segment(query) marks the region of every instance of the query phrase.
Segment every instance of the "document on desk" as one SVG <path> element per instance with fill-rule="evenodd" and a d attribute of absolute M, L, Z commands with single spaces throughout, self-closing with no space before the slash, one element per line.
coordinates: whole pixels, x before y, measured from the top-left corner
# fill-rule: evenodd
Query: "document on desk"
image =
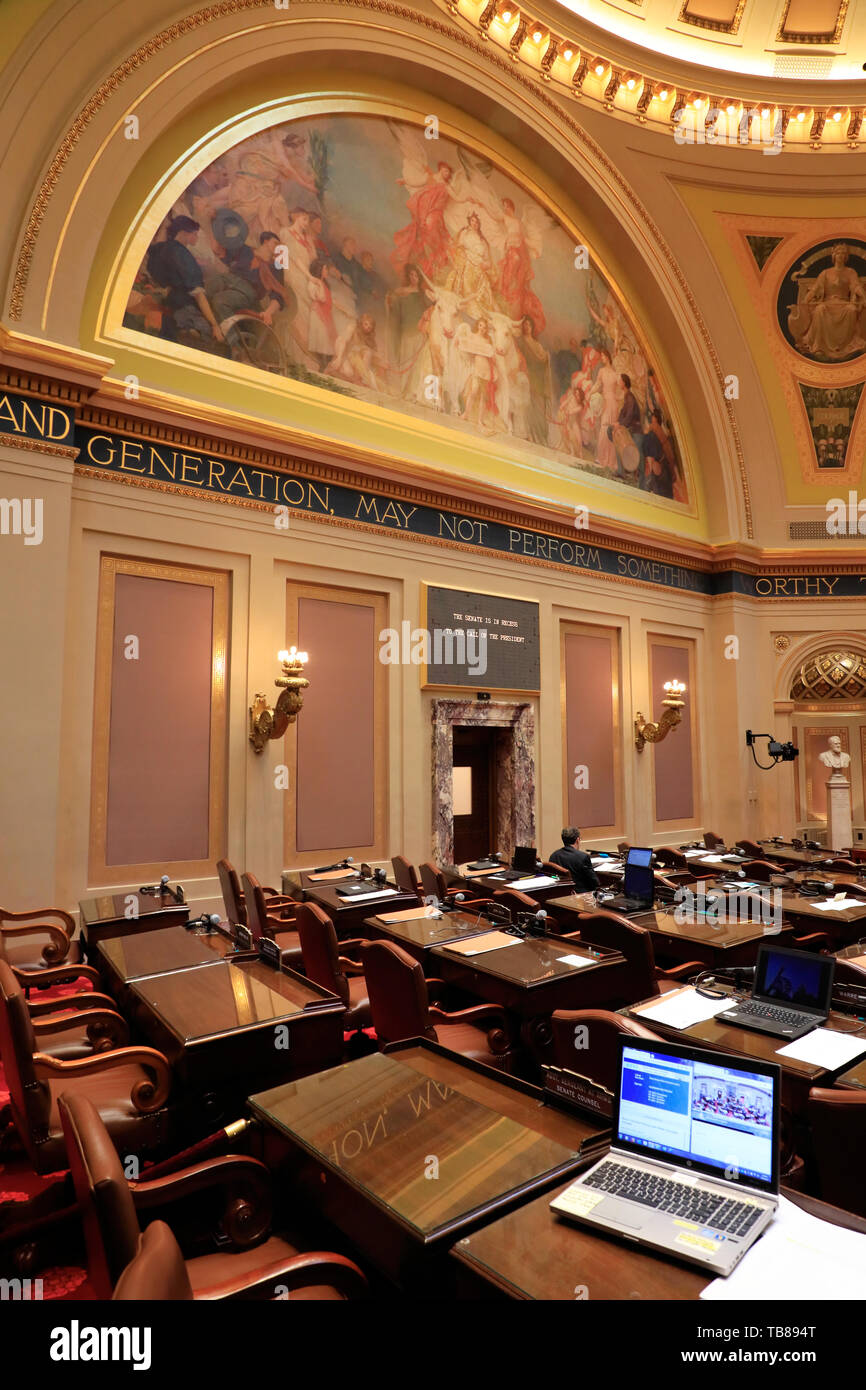
<path fill-rule="evenodd" d="M 722 863 L 726 861 L 727 856 L 721 854 L 705 853 L 701 856 L 706 863 Z"/>
<path fill-rule="evenodd" d="M 683 851 L 685 857 L 688 859 L 700 857 L 704 857 L 707 853 L 706 849 L 694 848 Z"/>
<path fill-rule="evenodd" d="M 382 898 L 397 895 L 398 890 L 391 888 L 351 895 L 342 899 L 343 904 L 347 906 Z"/>
<path fill-rule="evenodd" d="M 595 958 L 579 956 L 575 954 L 567 954 L 558 958 L 560 964 L 566 964 L 576 968 L 580 968 L 597 963 Z"/>
<path fill-rule="evenodd" d="M 774 1220 L 728 1277 L 715 1279 L 699 1296 L 708 1301 L 761 1301 L 866 1300 L 866 1235 L 842 1228 L 809 1214 L 784 1197 L 780 1197 L 778 1210 Z"/>
<path fill-rule="evenodd" d="M 861 908 L 866 907 L 866 902 L 862 899 L 844 897 L 840 899 L 831 899 L 821 902 L 816 902 L 812 905 L 823 911 L 838 911 L 853 907 L 857 907 Z"/>
<path fill-rule="evenodd" d="M 310 882 L 320 882 L 324 883 L 358 877 L 358 871 L 348 868 L 340 870 L 332 871 L 310 872 L 308 876 Z"/>
<path fill-rule="evenodd" d="M 377 914 L 377 919 L 383 922 L 403 922 L 422 919 L 438 918 L 444 915 L 440 910 L 428 905 L 421 906 L 394 912 Z"/>
<path fill-rule="evenodd" d="M 550 875 L 541 875 L 512 881 L 509 886 L 514 889 L 523 890 L 539 888 L 554 885 L 559 882 L 558 878 Z"/>
<path fill-rule="evenodd" d="M 442 949 L 465 956 L 470 956 L 521 944 L 521 938 L 497 931 L 493 931 L 488 933 L 474 937 L 462 942 L 454 942 L 445 944 Z"/>
<path fill-rule="evenodd" d="M 853 1035 L 822 1027 L 817 1027 L 809 1033 L 777 1050 L 776 1054 L 824 1067 L 827 1071 L 834 1071 L 850 1063 L 853 1059 L 866 1053 L 866 1037 Z"/>
<path fill-rule="evenodd" d="M 692 986 L 686 986 L 682 990 L 666 993 L 660 1001 L 639 1009 L 632 1009 L 632 1013 L 651 1023 L 656 1022 L 678 1029 L 685 1029 L 699 1022 L 706 1021 L 731 1006 L 732 999 L 729 995 L 719 999 L 713 999 L 702 996 Z"/>

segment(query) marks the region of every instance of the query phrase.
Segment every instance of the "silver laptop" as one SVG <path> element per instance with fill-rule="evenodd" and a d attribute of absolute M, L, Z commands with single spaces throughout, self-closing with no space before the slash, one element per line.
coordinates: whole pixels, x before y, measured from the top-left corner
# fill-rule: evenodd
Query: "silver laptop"
<path fill-rule="evenodd" d="M 550 1205 L 561 1216 L 702 1267 L 717 1275 L 728 1275 L 773 1219 L 779 1199 L 779 1066 L 655 1040 L 640 1040 L 624 1035 L 620 1039 L 619 1081 L 615 1094 L 611 1149 Z"/>

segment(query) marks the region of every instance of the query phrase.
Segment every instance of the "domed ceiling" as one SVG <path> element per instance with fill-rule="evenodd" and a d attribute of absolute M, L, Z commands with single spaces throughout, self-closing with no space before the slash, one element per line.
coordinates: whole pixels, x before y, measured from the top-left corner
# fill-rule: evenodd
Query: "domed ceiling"
<path fill-rule="evenodd" d="M 560 0 L 562 8 L 612 34 L 666 56 L 742 74 L 840 80 L 861 78 L 866 47 L 866 4 L 861 0 Z"/>

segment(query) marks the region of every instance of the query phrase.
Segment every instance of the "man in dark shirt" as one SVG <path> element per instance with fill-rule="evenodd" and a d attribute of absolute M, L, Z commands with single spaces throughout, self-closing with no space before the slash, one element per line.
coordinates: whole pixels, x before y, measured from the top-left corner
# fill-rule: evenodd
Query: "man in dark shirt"
<path fill-rule="evenodd" d="M 580 830 L 575 827 L 566 827 L 561 832 L 563 847 L 550 854 L 550 862 L 570 871 L 575 886 L 578 891 L 587 891 L 599 888 L 600 884 L 591 863 L 590 855 L 580 850 Z"/>

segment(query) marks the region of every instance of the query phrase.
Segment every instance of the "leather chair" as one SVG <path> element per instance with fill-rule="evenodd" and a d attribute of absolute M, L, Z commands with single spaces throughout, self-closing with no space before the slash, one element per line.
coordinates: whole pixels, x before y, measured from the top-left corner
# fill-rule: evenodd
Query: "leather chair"
<path fill-rule="evenodd" d="M 41 1052 L 25 999 L 11 969 L 0 960 L 0 1049 L 9 1089 L 11 1119 L 32 1164 L 38 1173 L 51 1173 L 66 1165 L 58 1106 L 60 1092 L 75 1092 L 91 1099 L 109 1129 L 114 1143 L 128 1152 L 151 1153 L 163 1148 L 170 1139 L 172 1114 L 165 1108 L 171 1085 L 171 1072 L 166 1058 L 152 1047 L 125 1047 L 76 1060 L 62 1060 Z"/>
<path fill-rule="evenodd" d="M 231 923 L 248 926 L 245 898 L 237 872 L 231 862 L 224 858 L 218 861 L 216 865 L 221 887 L 226 913 L 226 920 Z M 269 911 L 276 912 L 278 908 L 289 905 L 294 901 L 290 897 L 277 893 L 274 889 L 263 886 L 262 891 Z"/>
<path fill-rule="evenodd" d="M 832 894 L 839 892 L 843 892 L 850 897 L 862 899 L 866 899 L 866 883 L 860 882 L 854 883 L 850 883 L 842 881 L 834 881 L 829 886 L 828 892 Z"/>
<path fill-rule="evenodd" d="M 5 959 L 12 968 L 23 973 L 41 976 L 38 981 L 39 986 L 55 982 L 44 977 L 46 972 L 62 965 L 67 968 L 84 963 L 80 939 L 73 940 L 75 924 L 69 913 L 57 908 L 49 908 L 16 913 L 0 907 L 0 959 Z M 98 972 L 92 971 L 93 977 L 98 980 Z"/>
<path fill-rule="evenodd" d="M 414 866 L 400 854 L 392 857 L 391 862 L 397 887 L 404 893 L 415 895 L 420 901 L 423 895 L 421 884 Z"/>
<path fill-rule="evenodd" d="M 658 864 L 664 867 L 682 870 L 690 871 L 689 861 L 683 853 L 674 847 L 659 847 L 654 852 L 655 858 Z"/>
<path fill-rule="evenodd" d="M 380 1047 L 409 1038 L 426 1037 L 457 1053 L 501 1070 L 510 1070 L 511 1048 L 504 1011 L 498 1006 L 484 1003 L 448 1014 L 429 1000 L 444 993 L 444 981 L 425 978 L 422 967 L 404 950 L 389 942 L 375 941 L 362 944 L 360 951 L 365 974 L 375 1030 Z"/>
<path fill-rule="evenodd" d="M 761 882 L 770 882 L 771 877 L 786 871 L 778 864 L 759 858 L 752 861 L 744 862 L 741 866 L 747 879 L 751 878 Z"/>
<path fill-rule="evenodd" d="M 271 912 L 265 897 L 264 890 L 255 876 L 246 872 L 242 877 L 246 915 L 246 923 L 255 943 L 264 936 L 274 940 L 280 948 L 282 963 L 293 969 L 303 968 L 303 960 L 299 935 L 294 926 L 294 914 L 299 904 L 292 903 L 291 908 L 281 905 Z"/>
<path fill-rule="evenodd" d="M 346 940 L 339 944 L 332 920 L 317 904 L 307 903 L 298 905 L 295 920 L 297 925 L 306 977 L 339 997 L 346 1007 L 345 1029 L 360 1029 L 371 1026 L 372 1018 L 363 967 L 344 953 L 355 953 L 363 943 L 360 939 Z"/>
<path fill-rule="evenodd" d="M 580 1074 L 611 1091 L 615 1089 L 618 1079 L 619 1038 L 624 1035 L 641 1039 L 660 1040 L 660 1035 L 631 1018 L 610 1011 L 590 1009 L 586 1010 L 559 1010 L 552 1013 L 551 1020 L 554 1064 Z M 585 1035 L 576 1031 L 581 1027 L 587 1030 Z"/>
<path fill-rule="evenodd" d="M 849 873 L 856 874 L 860 867 L 854 860 L 847 858 L 837 857 L 823 867 L 829 872 Z"/>
<path fill-rule="evenodd" d="M 495 889 L 493 896 L 493 902 L 498 903 L 510 910 L 512 921 L 516 923 L 518 915 L 528 912 L 534 914 L 541 909 L 543 910 L 543 905 L 519 889 L 511 888 Z M 496 923 L 491 923 L 491 928 L 495 927 Z"/>
<path fill-rule="evenodd" d="M 117 1011 L 115 1002 L 108 996 L 92 992 L 87 992 L 65 998 L 37 1001 L 25 1000 L 39 1052 L 61 1060 L 75 1060 L 129 1045 L 129 1028 L 127 1022 Z"/>
<path fill-rule="evenodd" d="M 625 840 L 618 842 L 617 849 L 619 854 L 624 855 L 626 854 L 631 846 L 629 841 Z"/>
<path fill-rule="evenodd" d="M 435 897 L 441 902 L 447 895 L 448 889 L 444 875 L 440 869 L 429 860 L 419 866 L 419 871 L 422 895 L 426 898 Z"/>
<path fill-rule="evenodd" d="M 736 842 L 736 846 L 743 849 L 749 854 L 760 860 L 764 852 L 762 848 L 756 841 L 749 839 L 741 839 Z"/>
<path fill-rule="evenodd" d="M 367 1284 L 360 1270 L 349 1261 L 331 1255 L 305 1254 L 277 1235 L 251 1248 L 223 1249 L 185 1261 L 169 1227 L 162 1222 L 153 1223 L 161 1229 L 156 1236 L 143 1239 L 136 1206 L 165 1204 L 239 1176 L 244 1184 L 269 1186 L 267 1169 L 255 1159 L 231 1156 L 206 1162 L 150 1182 L 128 1183 L 110 1136 L 92 1104 L 85 1098 L 64 1093 L 58 1102 L 70 1169 L 83 1219 L 90 1282 L 99 1298 L 111 1298 L 124 1270 L 139 1259 L 143 1251 L 151 1257 L 144 1262 L 145 1275 L 156 1266 L 169 1276 L 153 1286 L 143 1274 L 140 1263 L 118 1294 L 122 1298 L 148 1298 L 152 1301 L 175 1297 L 210 1299 L 274 1295 L 274 1289 L 291 1281 L 294 1299 L 337 1299 L 364 1292 Z"/>
<path fill-rule="evenodd" d="M 594 913 L 581 914 L 579 918 L 579 933 L 567 933 L 588 944 L 613 948 L 621 952 L 628 964 L 628 997 L 624 1002 L 629 1003 L 650 998 L 680 987 L 687 979 L 706 968 L 700 961 L 687 962 L 664 970 L 656 965 L 652 937 L 645 928 L 614 912 L 599 911 Z"/>
<path fill-rule="evenodd" d="M 837 1089 L 812 1088 L 809 1093 L 806 1116 L 810 1130 L 812 1155 L 819 1197 L 826 1202 L 866 1217 L 866 1186 L 863 1175 L 863 1156 L 866 1151 L 866 1095 L 860 1092 Z"/>
<path fill-rule="evenodd" d="M 705 831 L 703 837 L 705 847 L 710 851 L 717 849 L 724 850 L 725 846 L 724 840 L 712 831 Z"/>

